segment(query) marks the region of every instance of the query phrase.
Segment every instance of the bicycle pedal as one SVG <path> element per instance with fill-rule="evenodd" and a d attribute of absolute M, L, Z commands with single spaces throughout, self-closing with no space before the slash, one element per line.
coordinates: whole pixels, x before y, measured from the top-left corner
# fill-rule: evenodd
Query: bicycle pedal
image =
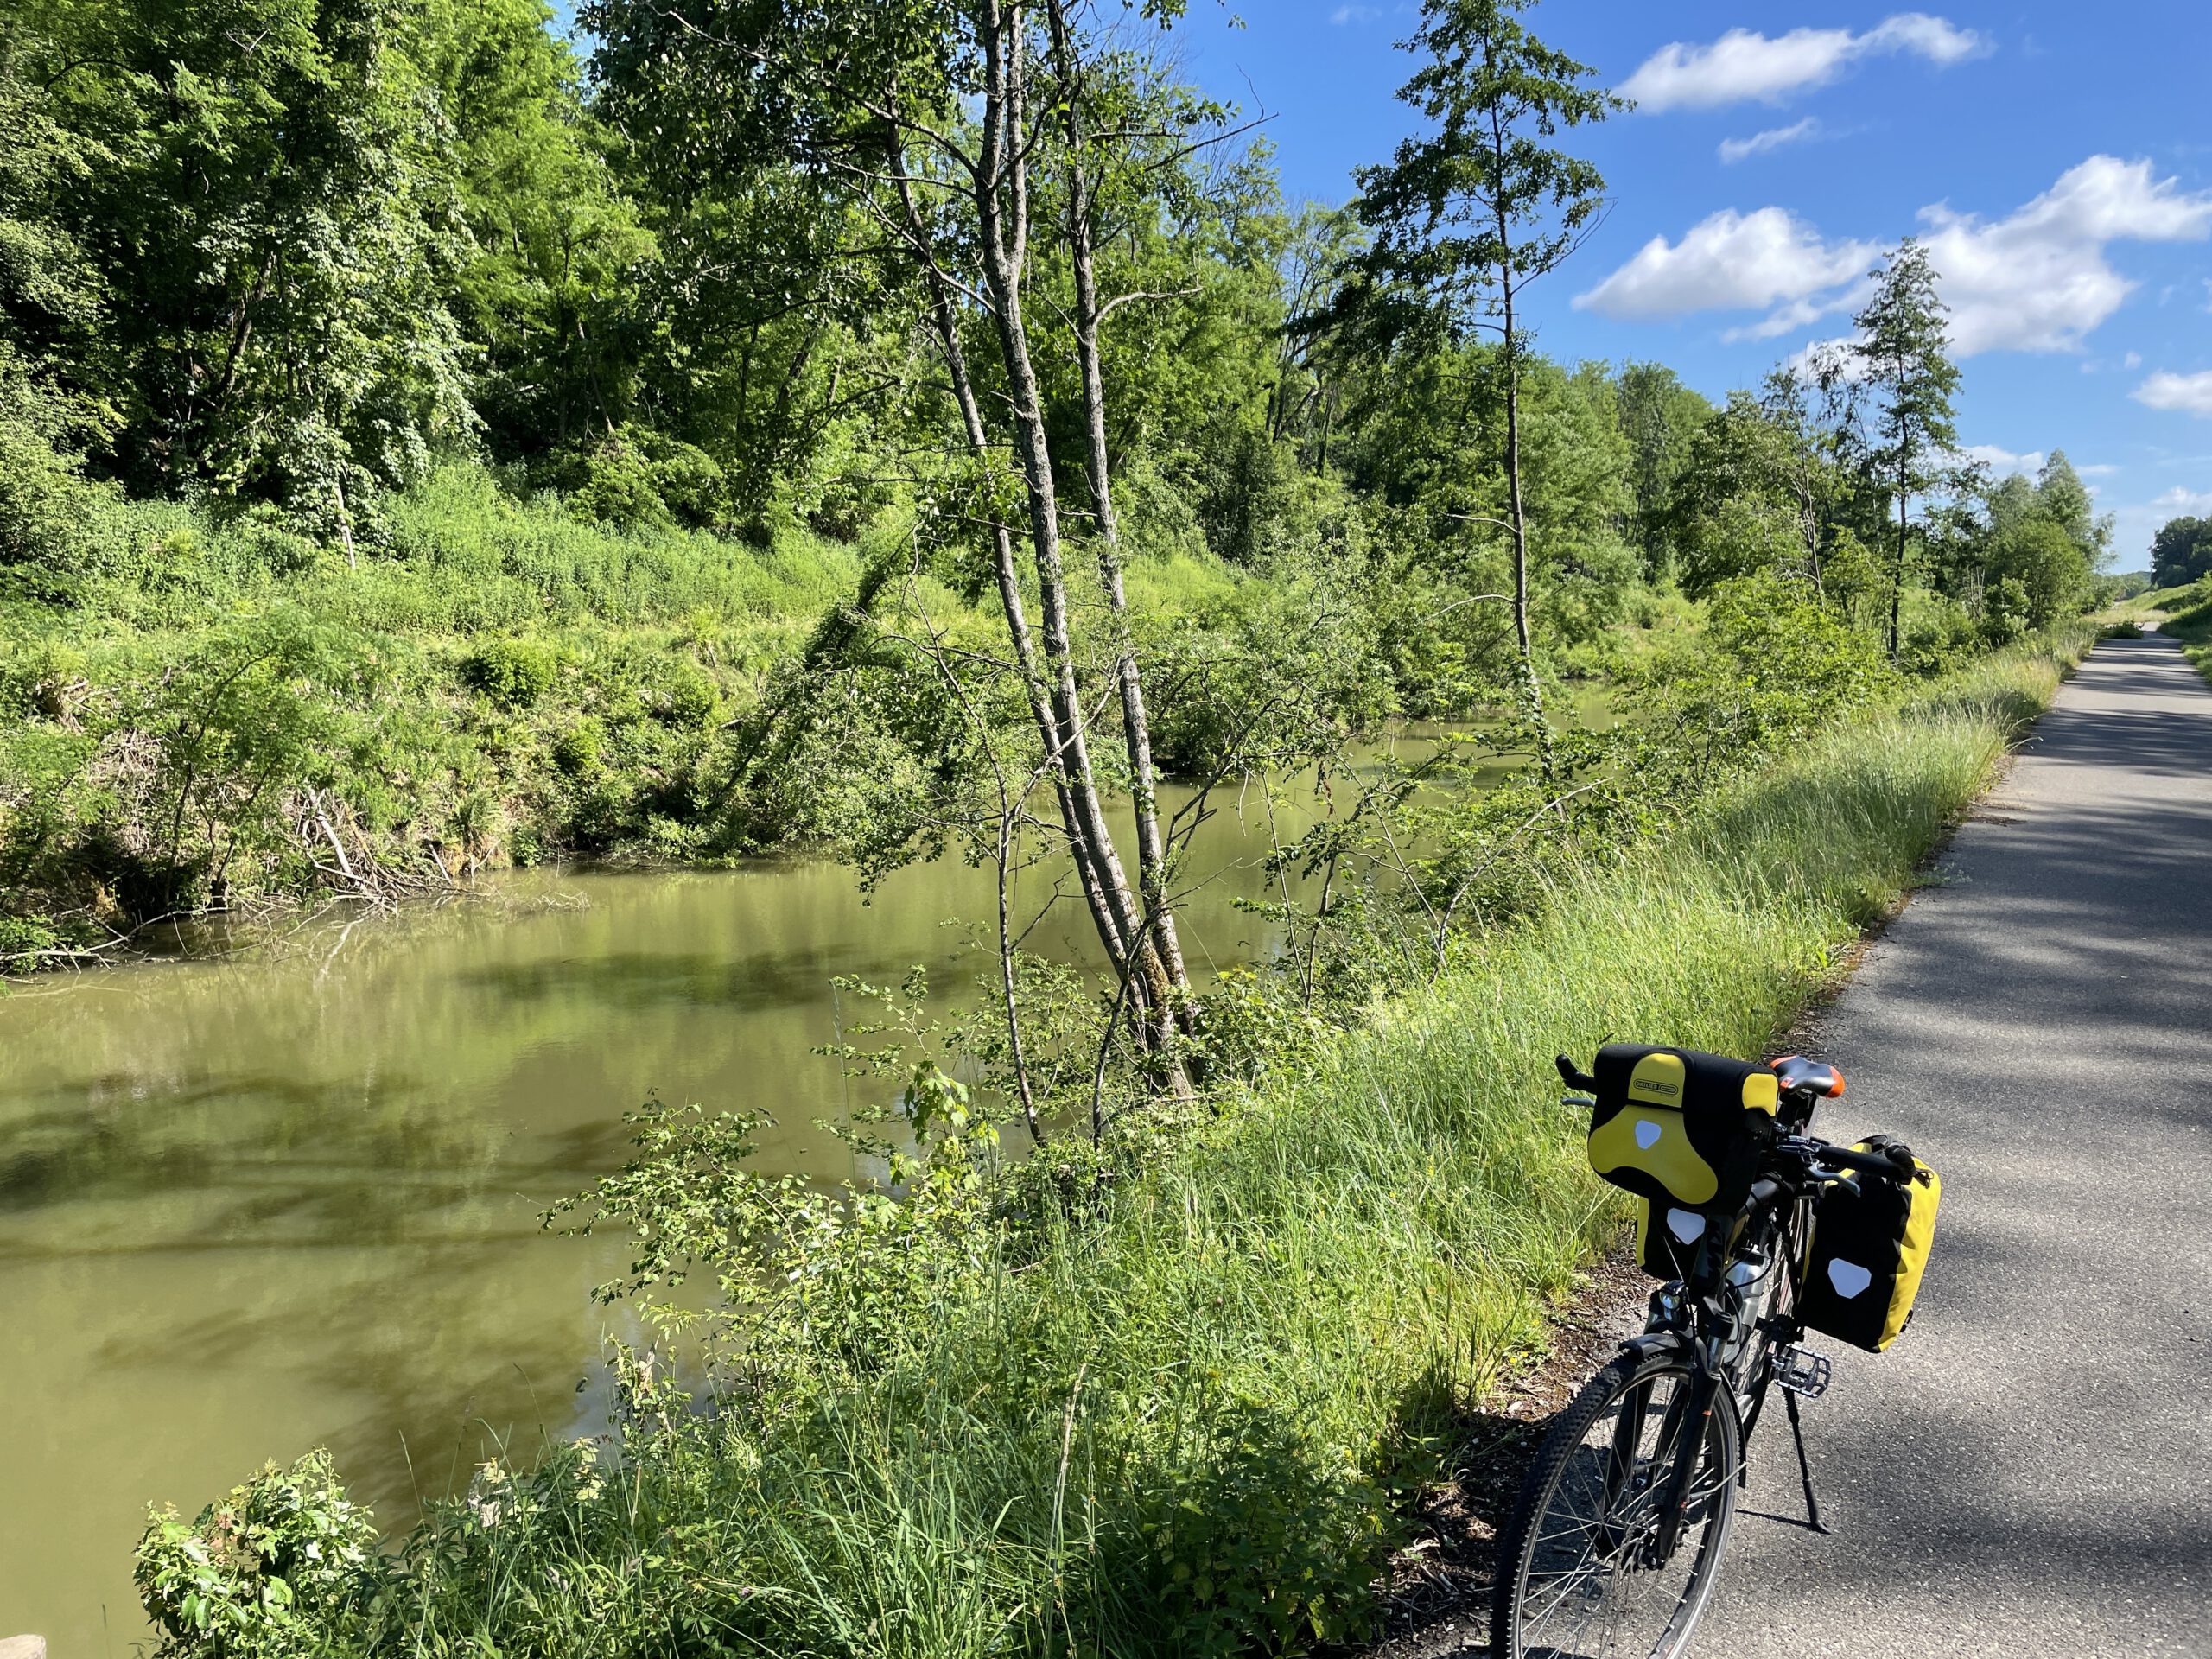
<path fill-rule="evenodd" d="M 1793 1344 L 1781 1352 L 1776 1362 L 1774 1381 L 1787 1391 L 1811 1400 L 1823 1395 L 1829 1386 L 1832 1367 L 1827 1357 Z"/>

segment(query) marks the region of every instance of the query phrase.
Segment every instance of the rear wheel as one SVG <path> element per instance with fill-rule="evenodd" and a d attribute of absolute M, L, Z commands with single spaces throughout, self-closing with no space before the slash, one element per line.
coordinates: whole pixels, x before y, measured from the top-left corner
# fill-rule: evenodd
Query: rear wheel
<path fill-rule="evenodd" d="M 1626 1352 L 1593 1376 L 1554 1426 L 1524 1483 L 1519 1503 L 1500 1544 L 1491 1630 L 1494 1659 L 1673 1659 L 1682 1652 L 1714 1586 L 1735 1504 L 1742 1447 L 1732 1391 L 1721 1386 L 1702 1430 L 1690 1420 L 1695 1381 L 1686 1356 L 1671 1348 L 1653 1355 Z M 1658 1541 L 1663 1497 L 1686 1459 L 1688 1481 L 1679 1541 L 1662 1560 Z"/>

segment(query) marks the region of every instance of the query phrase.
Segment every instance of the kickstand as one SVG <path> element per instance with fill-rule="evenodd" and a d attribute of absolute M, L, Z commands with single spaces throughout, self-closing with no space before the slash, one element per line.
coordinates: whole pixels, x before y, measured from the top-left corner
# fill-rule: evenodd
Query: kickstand
<path fill-rule="evenodd" d="M 1785 1404 L 1793 1433 L 1808 1512 L 1808 1529 L 1817 1534 L 1826 1535 L 1829 1531 L 1821 1522 L 1816 1497 L 1814 1490 L 1803 1436 L 1798 1397 L 1794 1391 L 1784 1390 Z"/>

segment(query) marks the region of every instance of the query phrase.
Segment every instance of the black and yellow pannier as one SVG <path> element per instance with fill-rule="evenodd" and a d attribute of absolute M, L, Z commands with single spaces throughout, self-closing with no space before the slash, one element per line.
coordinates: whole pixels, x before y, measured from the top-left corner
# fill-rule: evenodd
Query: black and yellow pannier
<path fill-rule="evenodd" d="M 1664 1279 L 1684 1276 L 1711 1217 L 1734 1215 L 1747 1198 L 1762 1154 L 1774 1140 L 1779 1084 L 1772 1071 L 1756 1064 L 1689 1050 L 1617 1043 L 1599 1050 L 1593 1071 L 1597 1084 L 1587 1154 L 1598 1175 L 1643 1199 L 1637 1232 L 1637 1258 L 1647 1271 Z"/>
<path fill-rule="evenodd" d="M 1881 1352 L 1904 1331 L 1910 1317 L 1929 1253 L 1942 1183 L 1929 1166 L 1915 1158 L 1916 1178 L 1902 1182 L 1863 1176 L 1853 1185 L 1828 1185 L 1815 1202 L 1810 1254 L 1798 1313 L 1804 1325 L 1870 1351 Z M 1859 1143 L 1859 1150 L 1885 1150 L 1886 1136 Z"/>

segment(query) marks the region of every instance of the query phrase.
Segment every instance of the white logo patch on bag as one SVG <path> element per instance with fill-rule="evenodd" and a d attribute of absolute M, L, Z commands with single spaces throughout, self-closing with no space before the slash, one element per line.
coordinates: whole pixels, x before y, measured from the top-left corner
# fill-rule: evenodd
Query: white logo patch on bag
<path fill-rule="evenodd" d="M 1870 1269 L 1839 1258 L 1829 1261 L 1827 1271 L 1831 1283 L 1839 1294 L 1847 1300 L 1854 1298 L 1868 1287 L 1873 1276 Z"/>
<path fill-rule="evenodd" d="M 1670 1208 L 1667 1214 L 1668 1229 L 1678 1241 L 1686 1244 L 1694 1242 L 1701 1236 L 1705 1227 L 1704 1217 L 1695 1212 L 1678 1208 Z"/>
<path fill-rule="evenodd" d="M 1633 1127 L 1633 1135 L 1639 1148 L 1647 1151 L 1656 1145 L 1662 1133 L 1662 1126 L 1654 1121 L 1638 1118 Z"/>

